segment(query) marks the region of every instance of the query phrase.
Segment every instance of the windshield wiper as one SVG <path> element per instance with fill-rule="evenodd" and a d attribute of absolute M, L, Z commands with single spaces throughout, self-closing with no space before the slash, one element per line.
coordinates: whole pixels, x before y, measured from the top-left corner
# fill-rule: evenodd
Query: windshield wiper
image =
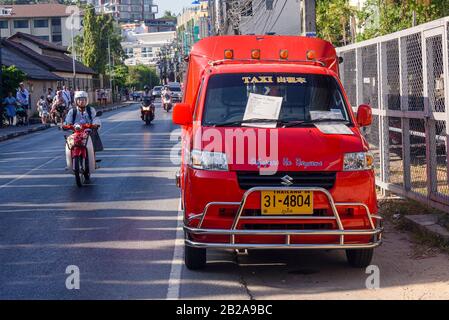
<path fill-rule="evenodd" d="M 336 119 L 328 118 L 330 119 L 324 118 L 319 118 L 321 119 L 307 120 L 302 120 L 290 121 L 286 121 L 282 122 L 284 128 L 288 127 L 292 127 L 297 126 L 306 125 L 323 122 L 337 122 L 347 124 L 351 123 L 347 120 L 341 119 Z"/>
<path fill-rule="evenodd" d="M 273 122 L 277 123 L 281 121 L 273 119 L 251 118 L 253 119 L 241 120 L 231 121 L 227 122 L 223 122 L 214 124 L 209 124 L 216 127 L 235 126 L 248 123 L 267 123 L 265 122 L 273 123 Z"/>

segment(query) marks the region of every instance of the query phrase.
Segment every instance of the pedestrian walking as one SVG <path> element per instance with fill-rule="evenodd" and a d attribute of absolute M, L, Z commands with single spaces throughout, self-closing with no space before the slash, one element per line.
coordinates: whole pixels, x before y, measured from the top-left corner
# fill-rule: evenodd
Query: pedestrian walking
<path fill-rule="evenodd" d="M 12 126 L 14 123 L 14 119 L 16 115 L 16 107 L 17 101 L 12 92 L 8 92 L 8 96 L 4 99 L 3 104 L 4 106 L 5 104 L 6 112 L 6 116 L 8 123 L 8 125 Z"/>
<path fill-rule="evenodd" d="M 23 82 L 19 84 L 19 87 L 17 91 L 16 98 L 19 105 L 19 107 L 17 110 L 18 115 L 22 118 L 23 124 L 28 123 L 28 112 L 30 108 L 30 95 L 28 91 L 25 87 Z"/>
<path fill-rule="evenodd" d="M 71 107 L 70 106 L 72 102 L 71 93 L 69 89 L 68 89 L 66 85 L 64 85 L 62 91 L 62 96 L 64 100 L 67 107 Z"/>
<path fill-rule="evenodd" d="M 49 110 L 49 106 L 45 97 L 46 96 L 41 96 L 39 101 L 37 103 L 37 109 L 39 113 L 39 116 L 41 119 L 42 124 L 46 124 L 50 116 Z"/>

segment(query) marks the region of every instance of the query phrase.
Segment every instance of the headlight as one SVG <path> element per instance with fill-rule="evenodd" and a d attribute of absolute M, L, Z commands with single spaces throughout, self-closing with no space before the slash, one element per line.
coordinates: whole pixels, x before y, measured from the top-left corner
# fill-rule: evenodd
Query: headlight
<path fill-rule="evenodd" d="M 345 153 L 344 158 L 343 171 L 352 171 L 369 170 L 373 169 L 374 158 L 371 152 L 359 152 L 357 153 Z"/>
<path fill-rule="evenodd" d="M 144 107 L 146 106 L 142 107 L 142 110 L 145 111 L 150 111 L 150 106 Z"/>
<path fill-rule="evenodd" d="M 191 155 L 191 166 L 196 169 L 208 170 L 227 171 L 228 167 L 226 155 L 225 153 L 213 152 L 196 150 L 192 150 Z"/>

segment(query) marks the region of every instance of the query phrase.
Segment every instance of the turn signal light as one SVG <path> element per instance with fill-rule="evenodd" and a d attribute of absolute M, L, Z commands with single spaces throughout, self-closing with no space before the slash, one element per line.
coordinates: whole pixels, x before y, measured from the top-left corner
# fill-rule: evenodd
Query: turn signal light
<path fill-rule="evenodd" d="M 254 59 L 260 59 L 261 55 L 261 53 L 259 49 L 253 49 L 251 52 L 251 58 Z"/>
<path fill-rule="evenodd" d="M 224 51 L 224 58 L 227 59 L 233 59 L 234 55 L 233 50 L 229 49 L 228 49 Z"/>
<path fill-rule="evenodd" d="M 307 60 L 315 60 L 316 58 L 316 52 L 313 50 L 309 50 L 308 52 L 307 50 L 306 56 Z"/>
<path fill-rule="evenodd" d="M 288 57 L 288 50 L 284 49 L 282 50 L 280 50 L 280 58 L 283 59 L 287 59 Z"/>

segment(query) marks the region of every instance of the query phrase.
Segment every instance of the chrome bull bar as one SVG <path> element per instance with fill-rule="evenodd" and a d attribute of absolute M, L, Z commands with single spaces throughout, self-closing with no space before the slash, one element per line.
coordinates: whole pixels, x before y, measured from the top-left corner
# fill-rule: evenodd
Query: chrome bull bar
<path fill-rule="evenodd" d="M 200 248 L 246 249 L 354 249 L 373 248 L 378 246 L 382 243 L 383 222 L 383 218 L 377 215 L 371 214 L 368 206 L 362 203 L 352 202 L 343 202 L 335 203 L 329 191 L 323 188 L 313 187 L 253 187 L 245 192 L 241 202 L 211 202 L 206 205 L 203 213 L 194 215 L 184 221 L 184 230 L 186 235 L 185 244 L 189 246 Z M 262 191 L 310 191 L 323 193 L 327 198 L 334 216 L 319 217 L 309 216 L 242 216 L 243 211 L 248 198 L 252 193 Z M 335 220 L 337 225 L 338 229 L 318 230 L 247 230 L 237 229 L 239 222 L 252 219 L 263 220 L 318 220 Z M 239 207 L 230 229 L 204 229 L 202 226 L 209 210 L 213 206 L 237 206 Z M 351 230 L 345 230 L 337 210 L 337 206 L 345 206 L 360 207 L 364 208 L 371 227 L 371 229 Z M 285 236 L 285 241 L 283 244 L 243 243 L 236 243 L 235 237 L 240 235 L 249 236 L 269 236 L 278 235 Z M 339 244 L 334 243 L 324 244 L 291 244 L 291 236 L 330 236 L 339 236 Z M 230 239 L 229 243 L 216 243 L 198 242 L 190 240 L 188 234 L 199 235 L 229 235 Z M 345 244 L 345 236 L 373 236 L 372 242 L 357 244 Z M 189 223 L 196 218 L 200 220 L 197 227 L 188 227 Z M 374 220 L 379 221 L 377 228 Z"/>

